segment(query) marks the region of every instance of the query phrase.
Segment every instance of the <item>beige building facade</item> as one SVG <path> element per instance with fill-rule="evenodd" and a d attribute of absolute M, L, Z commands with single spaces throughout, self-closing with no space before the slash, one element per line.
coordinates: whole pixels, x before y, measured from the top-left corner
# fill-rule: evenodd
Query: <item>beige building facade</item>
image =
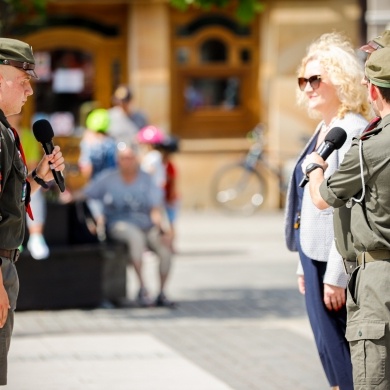
<path fill-rule="evenodd" d="M 26 108 L 26 122 L 30 121 L 34 114 L 46 110 L 51 113 L 79 111 L 73 117 L 74 129 L 80 129 L 83 125 L 80 109 L 92 101 L 103 107 L 110 107 L 112 91 L 120 83 L 129 83 L 134 92 L 136 106 L 146 113 L 150 122 L 181 138 L 181 151 L 174 156 L 179 172 L 179 190 L 184 208 L 212 208 L 211 185 L 215 172 L 223 165 L 240 158 L 250 145 L 245 135 L 260 121 L 266 125 L 266 154 L 274 167 L 288 171 L 288 165 L 302 146 L 302 139 L 311 134 L 316 123 L 295 105 L 296 81 L 296 70 L 308 44 L 323 33 L 335 30 L 347 34 L 357 48 L 365 39 L 365 15 L 359 0 L 298 1 L 294 0 L 266 1 L 265 10 L 248 26 L 241 26 L 235 19 L 233 9 L 192 10 L 182 12 L 172 8 L 166 0 L 131 0 L 123 1 L 85 0 L 81 3 L 73 0 L 54 0 L 48 8 L 49 19 L 46 24 L 17 35 L 33 46 L 35 53 L 41 53 L 42 65 L 51 66 L 46 81 L 40 81 L 35 99 Z M 66 98 L 73 91 L 53 90 L 53 81 L 50 76 L 55 60 L 58 68 L 69 56 L 73 52 L 73 62 L 68 62 L 67 69 L 72 69 L 72 80 L 76 79 L 78 68 L 89 81 L 74 92 L 73 107 Z M 265 203 L 266 208 L 280 208 L 278 176 L 264 170 L 270 190 Z M 49 93 L 53 99 L 45 99 Z M 81 184 L 75 180 L 75 187 Z"/>

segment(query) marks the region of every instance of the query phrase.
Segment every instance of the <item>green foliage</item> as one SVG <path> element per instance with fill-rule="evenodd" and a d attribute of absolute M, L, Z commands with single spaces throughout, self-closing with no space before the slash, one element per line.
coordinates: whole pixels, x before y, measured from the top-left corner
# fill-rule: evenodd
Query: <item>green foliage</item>
<path fill-rule="evenodd" d="M 185 11 L 191 6 L 202 9 L 206 11 L 210 9 L 213 5 L 214 6 L 222 8 L 232 3 L 237 3 L 236 10 L 236 17 L 240 22 L 245 24 L 251 22 L 257 13 L 264 11 L 264 3 L 259 0 L 238 0 L 234 2 L 231 0 L 170 0 L 170 4 L 174 7 L 183 11 Z"/>
<path fill-rule="evenodd" d="M 48 0 L 0 0 L 0 35 L 8 35 L 12 30 L 13 23 L 18 19 L 22 19 L 27 16 L 28 16 L 31 21 L 35 17 L 43 17 L 46 12 L 46 7 Z"/>
<path fill-rule="evenodd" d="M 34 12 L 40 13 L 45 12 L 46 6 L 48 0 L 29 0 L 31 1 L 25 0 L 2 0 L 2 2 L 6 4 L 6 7 L 12 12 L 20 12 L 25 13 Z"/>

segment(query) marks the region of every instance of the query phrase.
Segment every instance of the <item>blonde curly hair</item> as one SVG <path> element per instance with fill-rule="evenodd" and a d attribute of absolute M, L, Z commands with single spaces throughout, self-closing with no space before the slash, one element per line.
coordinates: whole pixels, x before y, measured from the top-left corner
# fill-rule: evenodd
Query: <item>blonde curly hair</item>
<path fill-rule="evenodd" d="M 352 112 L 360 114 L 367 119 L 372 118 L 372 110 L 369 104 L 368 99 L 367 88 L 360 83 L 364 75 L 363 65 L 360 63 L 351 43 L 343 34 L 336 32 L 323 34 L 308 47 L 306 56 L 302 59 L 301 64 L 298 70 L 298 77 L 303 77 L 304 71 L 307 64 L 311 61 L 315 60 L 319 61 L 325 72 L 328 74 L 329 80 L 336 89 L 338 97 L 341 103 L 338 112 L 338 117 L 343 118 L 347 112 Z M 318 117 L 319 113 L 314 110 L 309 109 L 306 93 L 298 89 L 297 94 L 297 101 L 299 105 L 305 107 L 311 117 Z"/>

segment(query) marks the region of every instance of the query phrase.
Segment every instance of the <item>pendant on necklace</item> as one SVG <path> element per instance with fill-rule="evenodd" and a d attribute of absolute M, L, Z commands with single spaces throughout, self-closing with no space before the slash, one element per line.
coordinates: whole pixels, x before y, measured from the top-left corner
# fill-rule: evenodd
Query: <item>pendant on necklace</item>
<path fill-rule="evenodd" d="M 332 128 L 333 124 L 337 118 L 335 116 L 330 122 L 329 125 L 326 125 L 324 120 L 323 122 L 321 132 L 321 133 L 325 134 Z"/>

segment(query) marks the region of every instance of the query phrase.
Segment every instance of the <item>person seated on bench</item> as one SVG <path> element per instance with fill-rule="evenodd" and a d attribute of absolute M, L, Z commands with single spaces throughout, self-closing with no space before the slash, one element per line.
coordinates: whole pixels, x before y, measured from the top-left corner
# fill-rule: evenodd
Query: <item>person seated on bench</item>
<path fill-rule="evenodd" d="M 171 232 L 168 224 L 164 223 L 163 204 L 163 191 L 155 185 L 151 176 L 140 169 L 138 144 L 119 142 L 117 153 L 117 167 L 103 171 L 83 189 L 84 196 L 88 199 L 96 199 L 102 202 L 107 229 L 106 233 L 109 238 L 126 243 L 128 248 L 129 260 L 133 265 L 140 284 L 137 299 L 137 303 L 141 306 L 146 307 L 154 305 L 174 308 L 175 304 L 166 297 L 164 290 L 171 266 L 172 258 L 172 253 L 169 246 Z M 154 302 L 149 295 L 144 280 L 142 270 L 142 257 L 148 248 L 157 255 L 159 261 L 160 291 Z"/>

